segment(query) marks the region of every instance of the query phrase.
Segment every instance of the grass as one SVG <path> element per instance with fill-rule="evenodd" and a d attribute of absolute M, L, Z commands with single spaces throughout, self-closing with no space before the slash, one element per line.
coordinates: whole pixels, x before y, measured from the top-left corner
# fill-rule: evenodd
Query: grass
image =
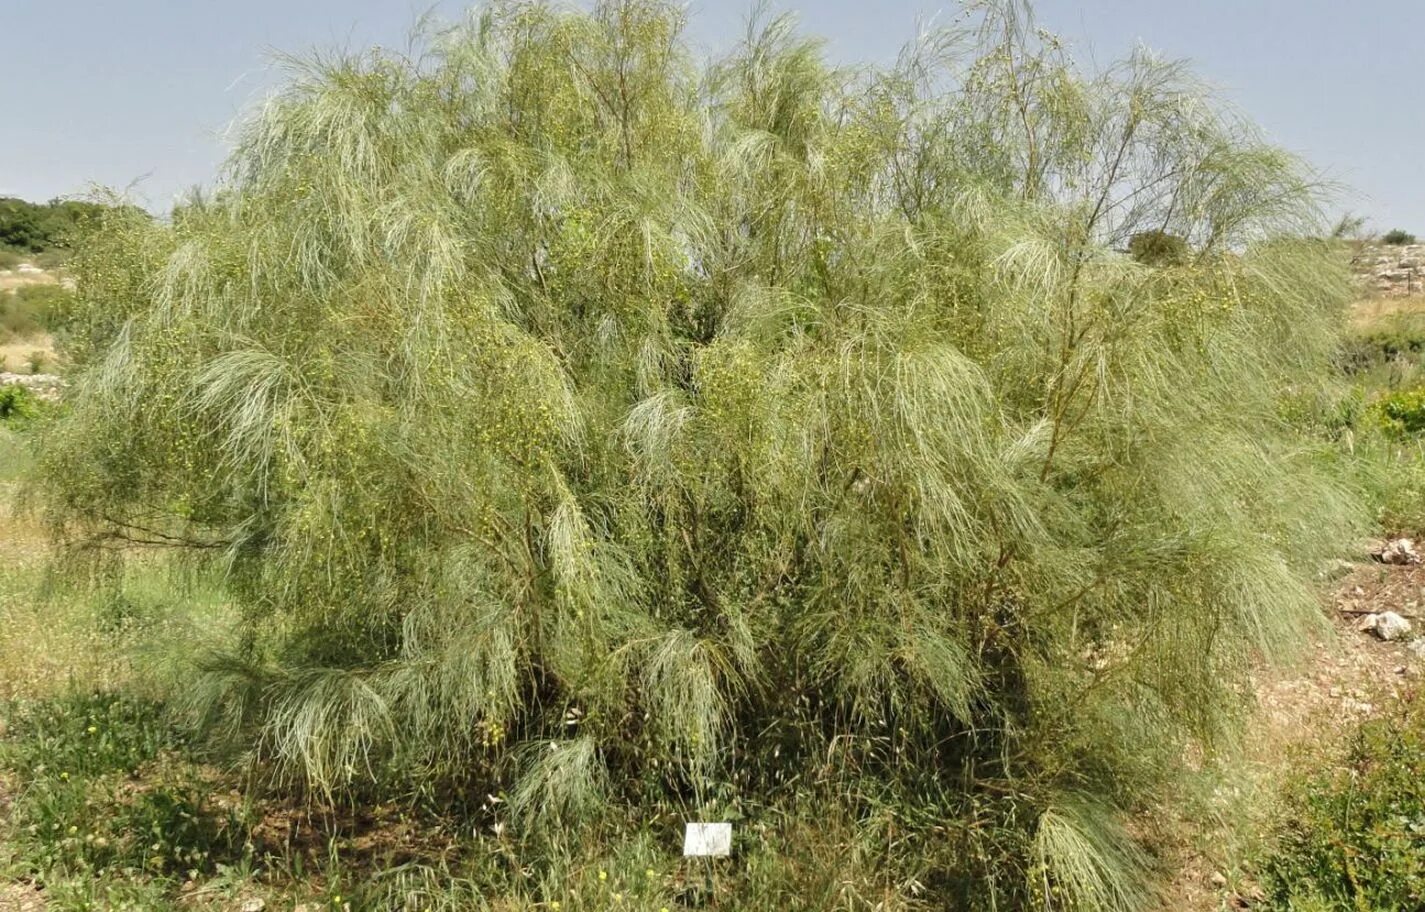
<path fill-rule="evenodd" d="M 55 372 L 61 364 L 54 332 L 62 328 L 75 296 L 71 290 L 55 282 L 53 276 L 46 275 L 40 282 L 24 276 L 0 281 L 0 371 L 19 373 L 40 373 Z"/>
<path fill-rule="evenodd" d="M 1378 325 L 1382 320 L 1399 315 L 1425 315 L 1425 296 L 1412 295 L 1410 296 L 1373 296 L 1362 298 L 1353 305 L 1350 312 L 1352 323 L 1359 327 L 1373 327 Z"/>

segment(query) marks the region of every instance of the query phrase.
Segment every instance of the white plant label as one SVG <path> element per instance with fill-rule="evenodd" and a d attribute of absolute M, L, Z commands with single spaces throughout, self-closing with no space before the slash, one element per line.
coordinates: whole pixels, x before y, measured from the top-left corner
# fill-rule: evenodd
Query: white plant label
<path fill-rule="evenodd" d="M 684 857 L 699 856 L 725 857 L 731 854 L 732 823 L 687 823 L 683 851 Z"/>

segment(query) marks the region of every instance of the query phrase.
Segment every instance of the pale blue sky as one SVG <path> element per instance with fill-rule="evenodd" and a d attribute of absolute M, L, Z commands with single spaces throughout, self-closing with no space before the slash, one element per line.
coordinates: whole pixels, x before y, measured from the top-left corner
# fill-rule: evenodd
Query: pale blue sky
<path fill-rule="evenodd" d="M 211 180 L 224 151 L 222 128 L 271 85 L 271 51 L 402 44 L 413 20 L 433 4 L 398 0 L 0 0 L 0 55 L 7 88 L 0 117 L 0 193 L 39 200 L 82 191 L 91 182 L 120 187 L 134 184 L 140 201 L 164 210 L 180 190 Z M 1111 60 L 1141 42 L 1169 57 L 1185 58 L 1278 141 L 1356 191 L 1340 205 L 1367 215 L 1380 231 L 1399 226 L 1425 235 L 1425 126 L 1418 89 L 1425 53 L 1425 0 L 1038 0 L 1039 24 L 1066 37 L 1082 55 Z M 918 21 L 954 15 L 954 0 L 781 0 L 775 8 L 798 12 L 805 28 L 828 38 L 830 55 L 841 61 L 886 62 L 916 31 Z M 727 48 L 741 33 L 751 0 L 693 2 L 692 39 L 708 52 Z M 437 13 L 453 17 L 468 4 L 449 0 L 433 5 Z"/>

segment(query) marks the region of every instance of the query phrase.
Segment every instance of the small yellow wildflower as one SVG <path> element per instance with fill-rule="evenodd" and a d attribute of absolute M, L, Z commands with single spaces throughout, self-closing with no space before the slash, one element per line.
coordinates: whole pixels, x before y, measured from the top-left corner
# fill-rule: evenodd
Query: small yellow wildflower
<path fill-rule="evenodd" d="M 598 879 L 601 881 L 606 881 L 608 877 L 607 871 L 603 870 L 598 871 Z"/>

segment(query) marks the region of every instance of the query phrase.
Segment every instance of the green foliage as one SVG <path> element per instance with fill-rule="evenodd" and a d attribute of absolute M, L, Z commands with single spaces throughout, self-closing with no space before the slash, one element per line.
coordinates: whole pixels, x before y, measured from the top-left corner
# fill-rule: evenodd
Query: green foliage
<path fill-rule="evenodd" d="M 1394 534 L 1417 535 L 1425 533 L 1425 442 L 1417 434 L 1422 422 L 1420 389 L 1425 389 L 1425 315 L 1407 312 L 1388 315 L 1351 328 L 1345 336 L 1337 360 L 1342 382 L 1315 389 L 1305 388 L 1286 402 L 1282 417 L 1316 437 L 1331 441 L 1338 449 L 1335 461 L 1342 476 L 1350 478 L 1384 531 Z"/>
<path fill-rule="evenodd" d="M 36 204 L 13 198 L 0 198 L 0 248 L 7 247 L 17 251 L 33 253 L 71 246 L 79 233 L 85 230 L 101 212 L 103 207 L 98 203 L 74 200 L 53 200 L 46 204 Z"/>
<path fill-rule="evenodd" d="M 38 417 L 43 413 L 44 406 L 40 399 L 26 387 L 19 384 L 7 384 L 0 387 L 0 421 L 22 424 Z"/>
<path fill-rule="evenodd" d="M 1357 734 L 1345 765 L 1308 773 L 1292 784 L 1274 849 L 1262 865 L 1262 879 L 1274 908 L 1350 912 L 1361 909 L 1382 910 L 1418 909 L 1425 903 L 1425 854 L 1419 849 L 1425 838 L 1425 710 L 1416 698 L 1385 718 L 1368 721 Z"/>
<path fill-rule="evenodd" d="M 1397 436 L 1413 436 L 1425 430 L 1425 386 L 1412 389 L 1392 392 L 1372 403 L 1368 410 L 1371 418 L 1385 430 Z"/>
<path fill-rule="evenodd" d="M 298 775 L 320 795 L 438 800 L 504 794 L 499 816 L 537 878 L 564 885 L 591 851 L 618 853 L 681 818 L 789 821 L 800 842 L 757 829 L 745 883 L 772 886 L 792 869 L 820 900 L 907 908 L 927 889 L 957 908 L 1132 909 L 1140 901 L 1143 858 L 1119 823 L 1187 752 L 1231 729 L 1251 655 L 1286 654 L 1319 619 L 1309 574 L 1352 528 L 1352 504 L 1280 417 L 1281 395 L 1320 383 L 1332 354 L 1348 277 L 1325 245 L 1287 237 L 1317 227 L 1311 176 L 1203 98 L 1181 67 L 1140 54 L 1103 73 L 1084 74 L 1012 4 L 987 6 L 976 30 L 932 36 L 886 72 L 838 72 L 784 19 L 756 27 L 735 54 L 700 72 L 685 46 L 677 7 L 632 0 L 581 13 L 535 4 L 498 5 L 433 36 L 413 59 L 380 52 L 296 64 L 289 87 L 245 124 L 224 185 L 160 225 L 117 208 L 79 251 L 70 349 L 78 370 L 62 417 L 46 430 L 40 496 L 77 561 L 122 541 L 172 548 L 225 574 L 246 621 L 236 636 L 214 631 L 187 694 L 193 719 L 279 777 Z M 1195 256 L 1173 269 L 1148 269 L 1115 251 L 1153 229 L 1183 239 Z"/>
<path fill-rule="evenodd" d="M 212 869 L 215 851 L 228 858 L 242 843 L 241 829 L 232 814 L 214 814 L 208 805 L 207 788 L 188 773 L 168 775 L 150 764 L 183 743 L 155 704 L 129 697 L 97 694 L 9 705 L 10 730 L 0 748 L 0 764 L 15 773 L 24 787 L 11 808 L 11 850 L 29 871 L 42 877 L 82 874 L 122 873 L 152 875 Z M 134 788 L 130 780 L 142 767 L 149 771 L 144 788 Z"/>
<path fill-rule="evenodd" d="M 1128 250 L 1134 261 L 1152 266 L 1176 266 L 1186 262 L 1191 252 L 1186 240 L 1181 237 L 1156 230 L 1136 233 L 1130 238 Z"/>
<path fill-rule="evenodd" d="M 33 315 L 36 322 L 47 331 L 60 331 L 70 317 L 74 307 L 75 293 L 59 284 L 34 284 L 17 288 L 12 294 L 19 306 Z"/>
<path fill-rule="evenodd" d="M 1385 234 L 1382 239 L 1385 244 L 1399 246 L 1408 245 L 1416 243 L 1416 237 L 1412 234 L 1400 229 L 1393 229 Z"/>
<path fill-rule="evenodd" d="M 134 697 L 105 694 L 85 694 L 53 701 L 12 704 L 7 715 L 10 741 L 3 754 L 6 765 L 27 776 L 43 770 L 54 776 L 87 778 L 114 771 L 133 771 L 164 749 L 177 746 L 176 734 L 164 723 L 157 705 Z"/>

